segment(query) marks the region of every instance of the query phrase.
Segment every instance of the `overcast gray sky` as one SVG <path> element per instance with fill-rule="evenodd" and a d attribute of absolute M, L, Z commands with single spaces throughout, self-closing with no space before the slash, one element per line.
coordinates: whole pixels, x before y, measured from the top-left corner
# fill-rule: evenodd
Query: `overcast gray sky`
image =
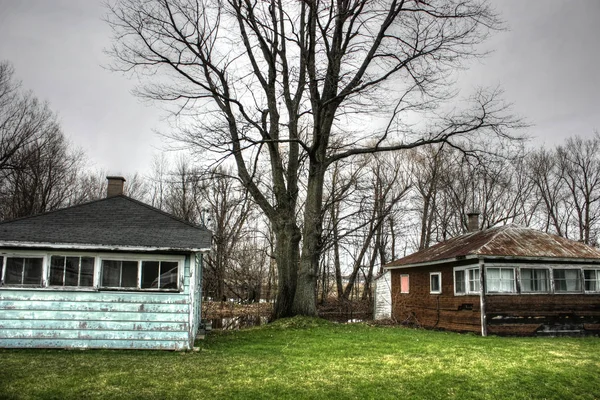
<path fill-rule="evenodd" d="M 135 83 L 119 74 L 102 69 L 110 62 L 102 50 L 110 46 L 110 30 L 101 17 L 106 13 L 101 0 L 0 0 L 0 60 L 12 61 L 18 78 L 40 98 L 49 102 L 52 109 L 58 113 L 64 132 L 74 144 L 84 150 L 95 167 L 104 169 L 111 174 L 129 174 L 148 171 L 153 154 L 157 153 L 163 141 L 154 131 L 169 129 L 161 119 L 161 109 L 144 104 L 130 93 Z M 475 86 L 501 86 L 505 91 L 505 100 L 514 103 L 514 111 L 534 124 L 528 131 L 540 143 L 555 144 L 572 135 L 592 136 L 594 129 L 600 130 L 600 0 L 491 0 L 511 30 L 495 34 L 485 47 L 496 51 L 486 58 L 475 62 L 461 76 L 460 84 L 466 94 Z"/>

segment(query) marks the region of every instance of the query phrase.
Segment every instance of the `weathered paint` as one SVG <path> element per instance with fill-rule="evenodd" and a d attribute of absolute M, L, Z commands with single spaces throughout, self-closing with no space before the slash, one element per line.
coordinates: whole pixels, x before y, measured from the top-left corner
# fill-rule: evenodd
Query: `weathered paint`
<path fill-rule="evenodd" d="M 383 274 L 375 280 L 374 303 L 374 319 L 377 320 L 391 318 L 392 312 L 391 282 L 391 272 L 388 270 Z"/>
<path fill-rule="evenodd" d="M 190 287 L 190 320 L 192 322 L 190 326 L 190 346 L 192 349 L 200 327 L 201 317 L 202 282 L 203 262 L 203 258 L 201 253 L 196 253 L 192 259 L 194 267 L 190 276 L 190 280 L 193 284 Z"/>
<path fill-rule="evenodd" d="M 195 262 L 195 253 L 186 255 L 181 280 L 183 284 L 181 291 L 165 292 L 135 291 L 55 290 L 51 288 L 28 289 L 0 287 L 0 347 L 11 348 L 27 347 L 36 348 L 88 348 L 185 350 L 192 348 L 199 322 L 194 319 L 200 314 L 194 312 L 197 306 L 195 296 L 200 265 Z"/>
<path fill-rule="evenodd" d="M 112 349 L 132 349 L 155 350 L 189 350 L 188 341 L 156 340 L 117 340 L 113 339 L 109 340 L 75 340 L 53 339 L 45 340 L 43 345 L 40 347 L 40 340 L 36 339 L 3 339 L 2 342 L 4 348 L 76 348 L 85 349 L 89 348 Z"/>
<path fill-rule="evenodd" d="M 485 270 L 483 260 L 479 260 L 479 271 L 480 303 L 481 325 L 481 334 L 483 337 L 487 336 L 486 298 L 485 294 L 486 292 L 486 287 Z"/>
<path fill-rule="evenodd" d="M 91 302 L 71 301 L 65 301 L 57 302 L 52 300 L 46 301 L 27 301 L 3 301 L 3 309 L 9 311 L 17 310 L 44 311 L 61 311 L 118 312 L 138 312 L 161 313 L 182 313 L 188 310 L 188 304 L 168 304 L 143 302 L 125 303 L 109 303 L 90 301 Z"/>

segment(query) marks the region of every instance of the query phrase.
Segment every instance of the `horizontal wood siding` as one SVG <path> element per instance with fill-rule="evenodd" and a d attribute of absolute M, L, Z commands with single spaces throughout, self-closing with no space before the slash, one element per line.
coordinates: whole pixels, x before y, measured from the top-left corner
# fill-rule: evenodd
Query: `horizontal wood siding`
<path fill-rule="evenodd" d="M 391 289 L 391 272 L 388 270 L 375 281 L 374 311 L 374 319 L 377 320 L 390 318 L 392 312 Z"/>
<path fill-rule="evenodd" d="M 189 258 L 186 256 L 183 292 L 72 291 L 45 289 L 22 290 L 5 288 L 0 289 L 0 347 L 65 348 L 159 349 L 181 350 L 190 348 L 190 325 Z"/>
<path fill-rule="evenodd" d="M 600 294 L 524 294 L 520 295 L 486 295 L 487 323 L 488 331 L 495 334 L 516 335 L 532 335 L 540 332 L 583 331 L 589 331 L 593 333 L 600 333 Z"/>
<path fill-rule="evenodd" d="M 480 305 L 480 299 L 478 295 L 454 296 L 453 271 L 452 266 L 432 266 L 427 267 L 400 269 L 392 269 L 392 306 L 394 318 L 399 322 L 414 324 L 421 327 L 450 330 L 462 332 L 481 332 Z M 442 294 L 430 294 L 430 276 L 431 272 L 442 272 Z M 409 294 L 400 293 L 400 276 L 405 274 L 409 275 Z"/>
<path fill-rule="evenodd" d="M 194 268 L 191 275 L 191 279 L 193 283 L 190 287 L 190 301 L 192 305 L 191 314 L 192 329 L 191 332 L 191 345 L 193 348 L 193 341 L 196 337 L 199 331 L 202 316 L 201 313 L 202 285 L 203 257 L 201 253 L 197 253 L 192 257 L 195 257 L 195 262 L 191 263 Z"/>

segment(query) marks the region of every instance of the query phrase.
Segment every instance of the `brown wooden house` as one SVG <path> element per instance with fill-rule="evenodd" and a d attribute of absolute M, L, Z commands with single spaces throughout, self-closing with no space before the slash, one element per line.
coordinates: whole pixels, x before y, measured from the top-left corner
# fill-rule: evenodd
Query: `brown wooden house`
<path fill-rule="evenodd" d="M 514 225 L 509 225 L 467 233 L 387 264 L 384 269 L 391 271 L 391 296 L 393 317 L 400 322 L 408 322 L 427 328 L 500 335 L 587 334 L 600 334 L 600 250 L 565 238 Z"/>

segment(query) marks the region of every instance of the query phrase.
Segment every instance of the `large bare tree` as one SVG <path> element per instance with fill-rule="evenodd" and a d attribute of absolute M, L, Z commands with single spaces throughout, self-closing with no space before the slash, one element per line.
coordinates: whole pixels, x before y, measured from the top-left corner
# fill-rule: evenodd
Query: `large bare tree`
<path fill-rule="evenodd" d="M 428 143 L 443 143 L 476 151 L 477 135 L 492 135 L 506 138 L 514 124 L 494 92 L 479 91 L 465 109 L 454 109 L 446 102 L 456 93 L 451 89 L 452 71 L 477 53 L 475 47 L 500 25 L 498 18 L 485 1 L 475 0 L 309 0 L 295 1 L 273 0 L 115 0 L 109 4 L 108 20 L 114 31 L 114 69 L 146 74 L 146 84 L 140 87 L 139 94 L 173 104 L 173 111 L 180 117 L 181 139 L 194 146 L 235 160 L 238 176 L 271 223 L 276 242 L 275 251 L 279 283 L 274 317 L 316 314 L 315 293 L 319 260 L 322 250 L 323 190 L 326 172 L 336 161 L 367 153 L 408 149 Z"/>

